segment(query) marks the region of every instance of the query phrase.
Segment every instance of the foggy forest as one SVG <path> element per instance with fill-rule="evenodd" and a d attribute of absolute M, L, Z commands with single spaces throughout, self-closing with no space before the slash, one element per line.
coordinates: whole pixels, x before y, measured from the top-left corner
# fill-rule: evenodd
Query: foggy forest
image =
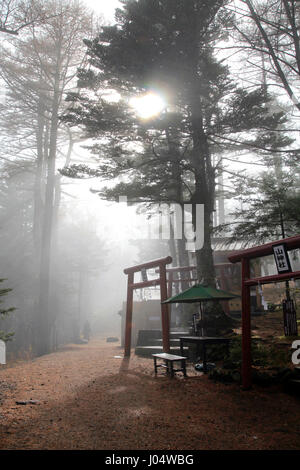
<path fill-rule="evenodd" d="M 133 348 L 144 347 L 141 333 L 162 330 L 162 352 L 170 353 L 168 330 L 157 273 L 162 274 L 162 264 L 156 263 L 147 270 L 142 265 L 153 260 L 168 260 L 168 298 L 196 285 L 232 292 L 231 303 L 205 304 L 206 319 L 189 303 L 170 303 L 168 308 L 171 333 L 192 336 L 228 338 L 234 346 L 229 355 L 239 354 L 247 362 L 246 340 L 241 347 L 240 337 L 247 334 L 245 291 L 251 298 L 252 328 L 258 343 L 253 345 L 252 362 L 259 367 L 264 351 L 276 351 L 275 336 L 282 345 L 271 365 L 287 369 L 293 363 L 282 359 L 298 336 L 300 277 L 300 180 L 299 176 L 300 58 L 300 2 L 293 0 L 135 0 L 104 1 L 64 0 L 0 0 L 0 297 L 0 339 L 6 350 L 6 359 L 0 367 L 0 383 L 9 383 L 9 370 L 23 370 L 27 386 L 31 386 L 30 364 L 58 365 L 57 377 L 72 376 L 65 355 L 85 370 L 91 384 L 98 380 L 96 361 L 121 360 Z M 270 420 L 265 432 L 251 427 L 251 443 L 225 434 L 216 438 L 182 437 L 180 433 L 169 442 L 149 439 L 151 449 L 251 449 L 299 449 L 299 402 L 285 401 L 294 434 L 270 438 L 281 409 L 274 396 L 268 403 Z M 136 424 L 128 419 L 128 438 L 111 434 L 99 442 L 96 427 L 92 439 L 85 436 L 79 445 L 72 433 L 59 444 L 59 437 L 46 438 L 36 425 L 25 444 L 14 427 L 2 448 L 51 448 L 146 449 Z M 185 381 L 185 367 L 183 379 L 163 377 L 170 393 L 188 394 L 206 379 L 205 358 L 196 355 L 192 364 L 188 363 L 185 391 L 179 389 Z M 239 268 L 243 250 L 267 245 L 284 240 L 290 253 L 289 270 L 280 270 L 268 248 L 246 267 Z M 152 356 L 136 349 L 132 367 L 153 379 Z M 35 414 L 42 399 L 24 391 L 16 399 L 28 405 L 19 412 Z M 269 276 L 271 284 L 262 288 L 259 281 L 246 291 L 241 288 L 241 276 L 248 277 Z M 245 364 L 234 369 L 230 383 L 247 383 Z M 292 303 L 294 330 L 284 330 L 286 301 Z M 211 401 L 220 399 L 215 384 L 203 382 Z M 110 390 L 124 387 L 102 372 Z M 143 289 L 135 290 L 129 303 L 130 282 L 138 282 Z M 37 416 L 26 414 L 18 426 L 27 426 Z M 114 416 L 106 429 L 120 429 Z M 137 265 L 135 281 L 126 269 Z M 243 401 L 248 417 L 252 405 Z M 213 349 L 213 366 L 220 359 Z M 191 373 L 199 382 L 188 382 Z M 239 400 L 235 391 L 229 400 Z M 140 410 L 151 408 L 151 401 Z M 256 411 L 263 413 L 262 402 Z M 70 388 L 77 381 L 70 378 Z"/>

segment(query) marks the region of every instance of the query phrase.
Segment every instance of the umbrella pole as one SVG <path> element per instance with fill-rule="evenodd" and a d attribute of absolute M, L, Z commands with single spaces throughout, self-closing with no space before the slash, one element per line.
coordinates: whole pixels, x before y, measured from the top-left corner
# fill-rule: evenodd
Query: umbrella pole
<path fill-rule="evenodd" d="M 200 310 L 201 326 L 201 335 L 203 338 L 204 334 L 203 321 L 203 313 L 202 304 L 200 301 L 199 306 L 200 304 Z"/>

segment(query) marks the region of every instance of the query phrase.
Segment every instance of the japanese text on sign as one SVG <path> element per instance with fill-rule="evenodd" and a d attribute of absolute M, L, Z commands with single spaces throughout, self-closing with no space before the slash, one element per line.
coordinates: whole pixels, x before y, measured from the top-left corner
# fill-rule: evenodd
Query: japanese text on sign
<path fill-rule="evenodd" d="M 288 255 L 286 248 L 284 244 L 279 244 L 281 245 L 274 245 L 273 247 L 273 251 L 276 263 L 277 269 L 279 274 L 289 272 L 291 271 L 291 267 Z"/>

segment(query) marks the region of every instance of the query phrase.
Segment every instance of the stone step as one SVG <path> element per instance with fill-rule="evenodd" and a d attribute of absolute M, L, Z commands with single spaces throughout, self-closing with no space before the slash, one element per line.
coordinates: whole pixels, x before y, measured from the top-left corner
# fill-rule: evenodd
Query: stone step
<path fill-rule="evenodd" d="M 180 346 L 180 342 L 179 338 L 170 338 L 170 346 Z M 152 343 L 159 346 L 160 345 L 162 345 L 162 339 L 153 339 Z"/>
<path fill-rule="evenodd" d="M 161 330 L 139 330 L 137 340 L 137 346 L 150 346 L 157 340 L 162 339 L 162 334 Z M 186 331 L 172 330 L 170 332 L 170 342 L 174 339 L 178 338 L 181 336 L 189 336 L 189 332 Z"/>
<path fill-rule="evenodd" d="M 191 336 L 191 333 L 188 331 L 170 331 L 170 339 L 177 339 L 183 336 Z"/>
<path fill-rule="evenodd" d="M 154 344 L 156 344 L 157 340 L 163 341 L 162 340 L 162 334 L 161 330 L 139 330 L 137 339 L 136 346 L 150 346 Z M 181 336 L 188 336 L 191 334 L 187 331 L 177 330 L 171 330 L 169 335 L 171 346 L 173 341 L 177 339 Z"/>

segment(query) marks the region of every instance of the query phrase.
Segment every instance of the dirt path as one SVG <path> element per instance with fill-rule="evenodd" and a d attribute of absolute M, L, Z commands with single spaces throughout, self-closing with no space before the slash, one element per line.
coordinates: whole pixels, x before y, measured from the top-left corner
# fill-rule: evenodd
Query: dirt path
<path fill-rule="evenodd" d="M 248 392 L 243 392 L 235 385 L 215 384 L 205 377 L 189 369 L 187 379 L 177 377 L 173 380 L 162 375 L 154 377 L 152 360 L 132 356 L 129 362 L 122 358 L 123 353 L 118 343 L 106 343 L 105 339 L 94 339 L 87 345 L 70 345 L 55 353 L 31 361 L 0 369 L 0 449 L 80 449 L 129 450 L 151 449 L 155 450 L 216 449 L 300 449 L 300 401 L 275 389 L 256 388 Z M 16 401 L 37 401 L 33 404 L 17 405 Z"/>

